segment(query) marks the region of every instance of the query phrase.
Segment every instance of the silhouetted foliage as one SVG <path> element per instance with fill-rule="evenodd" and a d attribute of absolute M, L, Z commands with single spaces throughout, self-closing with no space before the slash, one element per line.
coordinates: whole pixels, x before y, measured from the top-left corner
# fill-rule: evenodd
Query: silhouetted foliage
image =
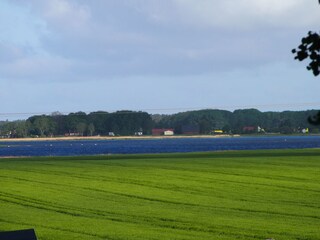
<path fill-rule="evenodd" d="M 310 59 L 310 61 L 307 67 L 307 70 L 312 71 L 315 76 L 318 76 L 320 73 L 320 35 L 317 33 L 309 31 L 308 35 L 307 36 L 302 38 L 301 43 L 298 47 L 297 49 L 292 49 L 292 53 L 296 55 L 295 58 L 296 59 L 300 61 L 302 61 L 308 58 Z"/>
<path fill-rule="evenodd" d="M 319 34 L 315 32 L 309 31 L 307 36 L 302 38 L 301 40 L 301 44 L 297 48 L 292 50 L 292 53 L 295 54 L 295 59 L 301 61 L 302 61 L 309 58 L 311 60 L 310 61 L 306 68 L 308 70 L 313 72 L 314 76 L 318 76 L 320 73 L 320 36 Z M 316 125 L 320 125 L 320 112 L 319 110 L 318 114 L 311 117 L 309 116 L 307 121 L 311 124 Z M 318 0 L 318 1 L 320 5 L 320 0 Z"/>

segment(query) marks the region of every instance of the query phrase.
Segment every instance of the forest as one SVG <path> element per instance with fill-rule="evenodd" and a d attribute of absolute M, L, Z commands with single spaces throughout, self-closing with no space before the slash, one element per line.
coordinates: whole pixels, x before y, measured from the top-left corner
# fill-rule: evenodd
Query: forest
<path fill-rule="evenodd" d="M 32 116 L 25 120 L 9 121 L 0 121 L 0 138 L 42 137 L 55 136 L 121 136 L 144 135 L 152 135 L 152 128 L 169 129 L 174 129 L 174 134 L 184 134 L 184 127 L 188 126 L 196 129 L 195 133 L 202 134 L 213 134 L 218 131 L 225 134 L 287 134 L 310 133 L 319 133 L 319 127 L 310 124 L 307 119 L 317 114 L 317 110 L 298 111 L 268 112 L 262 112 L 256 109 L 245 109 L 232 111 L 207 109 L 203 110 L 182 112 L 173 114 L 150 114 L 146 112 L 138 111 L 124 111 L 108 112 L 102 111 L 92 112 L 88 114 L 84 112 L 78 112 L 67 114 L 63 114 L 55 112 L 49 115 L 38 115 Z"/>

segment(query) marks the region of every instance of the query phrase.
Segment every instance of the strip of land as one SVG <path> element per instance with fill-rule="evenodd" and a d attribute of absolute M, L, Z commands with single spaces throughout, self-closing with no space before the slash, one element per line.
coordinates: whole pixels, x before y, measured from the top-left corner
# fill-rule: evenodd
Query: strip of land
<path fill-rule="evenodd" d="M 69 140 L 113 140 L 130 139 L 134 140 L 145 139 L 167 139 L 188 138 L 219 138 L 234 137 L 238 137 L 241 135 L 177 135 L 175 136 L 72 136 L 64 137 L 66 136 L 60 137 L 50 137 L 28 138 L 4 138 L 0 139 L 0 142 L 15 141 L 58 141 L 64 140 L 62 141 Z"/>

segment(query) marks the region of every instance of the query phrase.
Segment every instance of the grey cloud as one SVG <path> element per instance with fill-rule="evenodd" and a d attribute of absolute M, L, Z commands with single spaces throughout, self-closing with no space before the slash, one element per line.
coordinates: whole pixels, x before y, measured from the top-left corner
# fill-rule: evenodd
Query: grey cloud
<path fill-rule="evenodd" d="M 56 72 L 52 71 L 49 73 L 68 76 L 68 81 L 89 77 L 96 79 L 107 79 L 114 76 L 147 75 L 171 75 L 175 76 L 192 74 L 196 75 L 219 71 L 231 71 L 235 69 L 258 66 L 285 59 L 300 35 L 290 30 L 284 31 L 283 28 L 262 27 L 260 19 L 257 23 L 250 21 L 256 27 L 249 29 L 237 28 L 231 29 L 222 27 L 234 23 L 238 28 L 240 24 L 248 24 L 244 21 L 234 22 L 243 14 L 245 19 L 247 12 L 242 14 L 240 10 L 249 5 L 251 10 L 256 10 L 268 3 L 264 0 L 257 3 L 242 0 L 234 4 L 235 13 L 230 14 L 226 8 L 231 1 L 203 1 L 201 5 L 196 1 L 188 0 L 184 1 L 172 0 L 161 1 L 157 0 L 139 0 L 135 1 L 123 0 L 93 1 L 77 0 L 57 0 L 47 1 L 33 0 L 29 2 L 31 11 L 45 22 L 46 30 L 38 36 L 41 43 L 41 51 L 47 53 L 40 57 L 25 59 L 35 71 L 28 71 L 29 75 L 38 71 L 38 76 L 46 73 L 42 69 L 51 70 L 47 65 L 52 64 L 52 68 L 60 70 Z M 295 0 L 296 4 L 291 4 L 291 0 L 273 4 L 275 8 L 281 9 L 273 15 L 279 16 L 279 12 L 289 9 L 296 11 L 297 6 L 301 6 L 301 0 Z M 264 16 L 272 15 L 272 11 L 265 11 Z M 212 16 L 208 13 L 213 9 Z M 23 73 L 21 65 L 17 64 L 20 68 Z M 200 16 L 201 10 L 204 16 Z"/>

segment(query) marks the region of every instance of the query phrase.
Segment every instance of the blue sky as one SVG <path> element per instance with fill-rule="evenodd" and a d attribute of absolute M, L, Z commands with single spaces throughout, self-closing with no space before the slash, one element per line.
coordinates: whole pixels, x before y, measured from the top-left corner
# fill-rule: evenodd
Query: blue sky
<path fill-rule="evenodd" d="M 252 107 L 265 111 L 318 109 L 320 103 L 319 94 L 320 80 L 305 69 L 306 63 L 295 62 L 290 51 L 299 44 L 301 38 L 310 30 L 319 30 L 320 7 L 315 0 L 131 0 L 97 0 L 93 1 L 81 0 L 0 0 L 0 99 L 1 105 L 0 120 L 25 118 L 36 113 L 87 111 L 146 110 L 152 113 L 170 113 L 188 110 L 207 108 L 215 108 L 231 110 Z"/>

